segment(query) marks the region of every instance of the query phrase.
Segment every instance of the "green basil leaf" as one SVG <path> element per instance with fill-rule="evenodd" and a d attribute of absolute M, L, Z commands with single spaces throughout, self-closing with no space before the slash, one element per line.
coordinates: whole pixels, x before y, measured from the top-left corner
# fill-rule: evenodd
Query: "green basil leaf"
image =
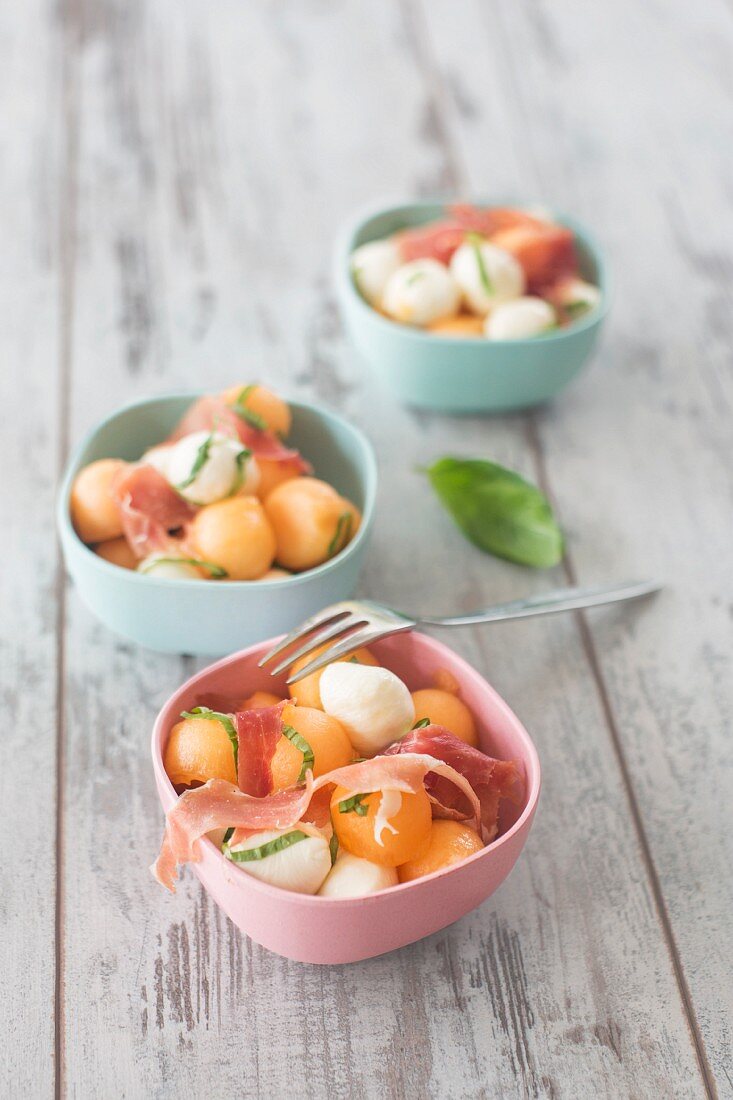
<path fill-rule="evenodd" d="M 240 851 L 232 851 L 228 846 L 224 846 L 222 850 L 227 858 L 234 862 L 241 863 L 258 861 L 290 847 L 296 843 L 307 838 L 308 834 L 300 830 L 294 830 L 257 847 Z"/>
<path fill-rule="evenodd" d="M 574 318 L 581 315 L 591 309 L 591 303 L 583 300 L 579 300 L 565 304 L 562 308 L 569 318 Z"/>
<path fill-rule="evenodd" d="M 246 474 L 246 464 L 252 453 L 249 448 L 244 448 L 235 455 L 235 460 L 237 469 L 234 484 L 229 496 L 234 496 L 238 494 L 244 482 Z"/>
<path fill-rule="evenodd" d="M 498 557 L 529 566 L 543 568 L 554 566 L 563 558 L 563 536 L 546 498 L 538 489 L 510 470 L 486 460 L 445 457 L 438 460 L 426 471 L 434 490 L 467 538 L 481 549 Z"/>
<path fill-rule="evenodd" d="M 238 738 L 236 730 L 232 721 L 229 715 L 214 711 L 207 707 L 195 707 L 190 711 L 181 712 L 181 718 L 201 718 L 218 720 L 224 727 L 232 745 L 235 765 L 238 770 Z"/>
<path fill-rule="evenodd" d="M 329 848 L 332 866 L 335 864 L 339 848 L 339 844 L 338 837 L 335 831 L 332 834 L 329 844 Z"/>
<path fill-rule="evenodd" d="M 231 407 L 236 414 L 247 423 L 258 430 L 263 431 L 267 429 L 267 424 L 261 415 L 246 407 L 246 402 L 249 396 L 256 387 L 256 384 L 250 384 L 241 389 Z"/>
<path fill-rule="evenodd" d="M 190 472 L 186 479 L 174 487 L 179 490 L 184 489 L 192 484 L 201 470 L 208 460 L 211 447 L 214 440 L 214 432 L 212 431 L 199 447 L 193 464 Z"/>
<path fill-rule="evenodd" d="M 368 813 L 368 806 L 363 804 L 363 799 L 368 795 L 365 793 L 359 793 L 352 796 L 339 802 L 338 807 L 339 813 L 346 814 L 344 813 L 354 812 L 359 816 L 366 816 Z"/>
<path fill-rule="evenodd" d="M 406 281 L 406 285 L 409 286 L 422 279 L 425 278 L 425 272 L 422 270 L 418 270 L 408 277 Z"/>
<path fill-rule="evenodd" d="M 175 563 L 180 562 L 197 566 L 208 571 L 213 578 L 224 578 L 228 576 L 227 571 L 222 567 L 214 563 L 190 557 L 185 557 L 171 556 L 169 557 L 161 556 L 155 558 L 144 568 L 138 570 L 144 574 L 148 572 L 156 565 L 160 563 Z"/>
<path fill-rule="evenodd" d="M 306 774 L 308 770 L 313 771 L 314 765 L 314 753 L 309 743 L 293 727 L 287 724 L 283 724 L 282 733 L 303 755 L 303 760 L 300 772 L 296 782 L 300 783 L 305 781 Z"/>
<path fill-rule="evenodd" d="M 226 831 L 222 839 L 222 847 L 228 843 L 235 831 L 234 827 L 229 827 Z"/>
<path fill-rule="evenodd" d="M 338 552 L 343 549 L 348 542 L 350 537 L 352 524 L 352 514 L 349 512 L 344 512 L 338 518 L 335 533 L 328 547 L 327 554 L 329 558 L 333 556 Z"/>
<path fill-rule="evenodd" d="M 431 723 L 429 716 L 420 720 L 413 725 L 412 730 L 416 730 L 428 727 Z"/>
<path fill-rule="evenodd" d="M 483 255 L 481 251 L 481 245 L 485 243 L 483 238 L 478 234 L 474 233 L 469 233 L 466 239 L 473 249 L 479 272 L 480 280 L 484 289 L 487 294 L 492 294 L 494 288 L 488 273 Z"/>

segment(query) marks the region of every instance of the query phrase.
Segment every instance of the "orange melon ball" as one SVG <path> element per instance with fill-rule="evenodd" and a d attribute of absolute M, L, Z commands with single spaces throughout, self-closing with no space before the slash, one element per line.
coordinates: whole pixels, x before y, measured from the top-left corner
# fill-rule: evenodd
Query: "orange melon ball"
<path fill-rule="evenodd" d="M 239 385 L 231 387 L 221 395 L 226 404 L 242 406 L 253 414 L 253 420 L 260 418 L 266 429 L 282 437 L 286 437 L 290 432 L 292 417 L 288 404 L 275 394 L 259 385 Z"/>
<path fill-rule="evenodd" d="M 255 497 L 243 496 L 226 499 L 203 507 L 196 515 L 191 525 L 190 538 L 203 560 L 216 563 L 225 569 L 231 580 L 253 580 L 259 578 L 271 565 L 275 554 L 276 544 L 274 533 L 261 504 Z"/>
<path fill-rule="evenodd" d="M 218 778 L 237 784 L 237 776 L 232 743 L 222 723 L 215 719 L 193 717 L 181 720 L 172 728 L 164 755 L 164 766 L 170 780 L 176 786 L 189 786 L 195 783 L 203 783 L 213 778 Z"/>
<path fill-rule="evenodd" d="M 470 710 L 457 696 L 447 691 L 435 688 L 417 690 L 411 694 L 415 709 L 416 723 L 428 718 L 431 723 L 443 726 L 463 741 L 474 747 L 478 747 L 479 742 L 474 719 Z"/>
<path fill-rule="evenodd" d="M 137 568 L 138 560 L 124 537 L 118 537 L 98 543 L 94 547 L 94 552 L 107 561 L 122 568 L 133 570 Z"/>
<path fill-rule="evenodd" d="M 467 338 L 484 336 L 484 319 L 473 315 L 461 314 L 456 316 L 441 319 L 427 326 L 428 331 L 444 337 Z"/>
<path fill-rule="evenodd" d="M 324 669 L 319 669 L 296 683 L 289 686 L 289 692 L 292 699 L 300 706 L 322 709 L 322 702 L 320 694 L 320 680 Z M 379 666 L 379 662 L 367 648 L 361 648 L 344 657 L 338 659 L 342 661 L 354 661 L 361 664 L 373 666 Z M 325 650 L 327 642 L 292 664 L 291 672 L 295 673 Z"/>
<path fill-rule="evenodd" d="M 274 531 L 277 545 L 276 557 L 279 565 L 285 568 L 298 571 L 315 567 L 336 554 L 346 546 L 358 529 L 361 519 L 359 511 L 330 485 L 311 476 L 288 480 L 280 485 L 267 496 L 264 506 Z"/>
<path fill-rule="evenodd" d="M 264 501 L 273 490 L 283 483 L 304 475 L 299 458 L 285 459 L 280 461 L 271 459 L 257 458 L 257 464 L 260 474 L 260 478 L 257 490 L 258 497 Z"/>
<path fill-rule="evenodd" d="M 434 820 L 431 826 L 427 848 L 398 867 L 399 882 L 408 882 L 459 862 L 483 848 L 483 843 L 477 832 L 464 824 L 449 820 Z"/>
<path fill-rule="evenodd" d="M 70 510 L 72 522 L 77 533 L 83 542 L 90 543 L 106 541 L 121 536 L 123 531 L 119 509 L 112 495 L 112 483 L 128 463 L 118 459 L 102 459 L 92 463 L 81 470 L 73 483 L 70 500 Z"/>
<path fill-rule="evenodd" d="M 281 702 L 281 698 L 272 693 L 261 691 L 256 691 L 244 700 L 238 708 L 242 710 L 261 709 L 276 705 Z"/>
<path fill-rule="evenodd" d="M 314 757 L 313 768 L 314 778 L 334 769 L 352 763 L 355 753 L 350 741 L 339 721 L 316 709 L 286 704 L 282 715 L 283 725 L 295 730 L 309 745 Z M 271 765 L 273 780 L 273 790 L 281 790 L 297 783 L 303 766 L 304 753 L 283 734 L 278 743 Z"/>
<path fill-rule="evenodd" d="M 353 854 L 384 866 L 398 866 L 418 856 L 429 842 L 432 819 L 430 802 L 424 787 L 415 793 L 377 792 L 361 796 L 359 806 L 367 809 L 366 815 L 354 809 L 342 813 L 339 804 L 354 797 L 353 793 L 342 787 L 336 787 L 331 798 L 331 815 L 334 829 L 340 845 Z M 384 798 L 388 803 L 385 812 L 387 825 L 381 830 L 380 844 L 376 834 L 377 816 Z"/>

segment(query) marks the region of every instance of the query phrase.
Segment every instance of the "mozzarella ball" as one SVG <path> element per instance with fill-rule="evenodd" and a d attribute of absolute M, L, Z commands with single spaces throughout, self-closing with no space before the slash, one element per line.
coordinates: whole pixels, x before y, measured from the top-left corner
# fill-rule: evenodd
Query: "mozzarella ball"
<path fill-rule="evenodd" d="M 278 581 L 288 579 L 292 574 L 285 570 L 275 567 L 273 567 L 256 580 L 261 581 Z"/>
<path fill-rule="evenodd" d="M 93 548 L 95 553 L 110 563 L 126 569 L 136 569 L 138 562 L 137 558 L 124 537 L 119 537 L 98 543 Z"/>
<path fill-rule="evenodd" d="M 306 837 L 272 854 L 245 862 L 234 861 L 241 870 L 271 885 L 302 894 L 316 894 L 331 869 L 331 856 L 327 837 L 310 826 L 304 826 L 300 823 L 291 828 L 283 830 L 269 830 L 254 834 L 238 844 L 225 846 L 225 854 L 241 852 L 259 848 L 272 841 L 300 830 L 307 831 Z"/>
<path fill-rule="evenodd" d="M 398 245 L 392 240 L 386 239 L 369 242 L 357 248 L 351 256 L 351 269 L 354 281 L 359 292 L 371 305 L 378 307 L 382 300 L 386 285 L 391 275 L 400 267 L 402 261 Z"/>
<path fill-rule="evenodd" d="M 276 557 L 279 565 L 289 570 L 298 571 L 315 567 L 341 551 L 357 532 L 361 518 L 360 513 L 349 501 L 339 495 L 333 487 L 315 478 L 303 477 L 285 482 L 272 491 L 264 502 L 264 508 L 273 529 L 277 545 Z"/>
<path fill-rule="evenodd" d="M 573 277 L 563 281 L 554 300 L 568 312 L 572 319 L 597 306 L 602 298 L 600 288 L 579 278 Z"/>
<path fill-rule="evenodd" d="M 467 241 L 458 248 L 451 259 L 450 269 L 455 281 L 460 288 L 465 304 L 474 313 L 484 317 L 495 306 L 519 297 L 525 289 L 525 277 L 522 267 L 510 253 L 488 242 L 478 242 Z"/>
<path fill-rule="evenodd" d="M 203 574 L 198 567 L 184 559 L 178 559 L 173 555 L 165 553 L 155 553 L 140 561 L 137 567 L 138 571 L 148 576 L 159 578 L 176 580 L 183 579 L 202 579 Z"/>
<path fill-rule="evenodd" d="M 254 496 L 238 496 L 203 507 L 196 515 L 190 526 L 190 540 L 197 549 L 200 557 L 223 567 L 231 580 L 255 580 L 262 576 L 271 566 L 275 555 L 276 544 L 275 535 L 261 504 Z"/>
<path fill-rule="evenodd" d="M 394 867 L 380 865 L 358 857 L 345 850 L 340 850 L 335 863 L 325 881 L 318 892 L 319 896 L 335 898 L 347 898 L 358 897 L 391 887 L 398 883 L 398 873 Z"/>
<path fill-rule="evenodd" d="M 325 668 L 320 681 L 320 694 L 324 711 L 341 722 L 354 748 L 363 756 L 373 756 L 406 734 L 414 724 L 415 710 L 412 698 L 405 684 L 392 672 L 385 668 L 346 662 L 333 663 Z"/>
<path fill-rule="evenodd" d="M 457 312 L 460 299 L 460 291 L 447 267 L 435 260 L 427 258 L 413 261 L 402 266 L 390 276 L 384 291 L 382 306 L 385 312 L 394 319 L 406 324 L 424 326 Z"/>
<path fill-rule="evenodd" d="M 303 476 L 303 470 L 300 458 L 278 460 L 261 458 L 256 461 L 261 476 L 255 493 L 263 502 L 272 491 L 284 482 Z"/>
<path fill-rule="evenodd" d="M 170 460 L 175 448 L 174 444 L 163 444 L 152 448 L 144 453 L 141 459 L 141 462 L 151 466 L 164 476 L 168 480 L 170 480 L 168 474 Z"/>
<path fill-rule="evenodd" d="M 552 306 L 541 298 L 528 296 L 516 299 L 498 306 L 486 317 L 485 332 L 489 339 L 504 340 L 531 338 L 548 331 L 556 324 L 556 315 Z"/>
<path fill-rule="evenodd" d="M 216 432 L 198 431 L 185 436 L 175 444 L 169 457 L 166 476 L 179 494 L 193 504 L 204 505 L 213 503 L 239 493 L 251 494 L 256 491 L 259 480 L 259 473 L 256 462 L 239 441 Z"/>
<path fill-rule="evenodd" d="M 320 681 L 325 670 L 319 669 L 303 678 L 295 683 L 289 685 L 289 692 L 291 697 L 299 706 L 323 709 L 320 691 Z M 347 656 L 337 659 L 341 662 L 357 663 L 374 666 L 378 666 L 379 662 L 367 648 L 360 648 Z M 294 675 L 323 652 L 327 647 L 328 643 L 324 643 L 293 663 L 291 671 Z"/>
<path fill-rule="evenodd" d="M 289 406 L 277 395 L 257 384 L 243 385 L 228 388 L 222 395 L 222 399 L 228 404 L 234 406 L 239 405 L 253 414 L 253 426 L 259 426 L 255 421 L 259 420 L 266 429 L 282 437 L 286 437 L 290 431 L 292 418 Z"/>
<path fill-rule="evenodd" d="M 115 480 L 128 464 L 120 459 L 103 459 L 94 462 L 82 469 L 73 483 L 70 499 L 70 512 L 73 525 L 81 540 L 88 543 L 100 542 L 116 538 L 122 535 L 123 529 L 119 510 L 112 494 L 112 486 Z"/>

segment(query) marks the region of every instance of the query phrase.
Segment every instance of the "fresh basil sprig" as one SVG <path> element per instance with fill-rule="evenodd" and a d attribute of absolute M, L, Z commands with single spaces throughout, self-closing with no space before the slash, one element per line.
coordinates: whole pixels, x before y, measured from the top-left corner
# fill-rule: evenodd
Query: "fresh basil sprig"
<path fill-rule="evenodd" d="M 267 429 L 267 425 L 263 417 L 258 413 L 246 406 L 246 402 L 249 396 L 256 387 L 256 384 L 250 384 L 241 389 L 231 407 L 238 416 L 251 426 L 258 430 L 263 431 Z"/>
<path fill-rule="evenodd" d="M 329 558 L 333 556 L 338 552 L 343 549 L 348 542 L 351 534 L 352 522 L 352 514 L 349 512 L 343 512 L 338 518 L 334 535 L 328 547 L 327 554 Z"/>
<path fill-rule="evenodd" d="M 413 731 L 428 727 L 431 723 L 430 717 L 425 717 L 414 724 L 412 728 Z"/>
<path fill-rule="evenodd" d="M 232 745 L 235 767 L 238 768 L 238 738 L 236 730 L 230 716 L 224 713 L 216 712 L 205 706 L 198 706 L 189 711 L 181 712 L 181 718 L 202 718 L 210 720 L 218 720 L 223 726 L 226 731 Z"/>
<path fill-rule="evenodd" d="M 557 564 L 563 556 L 563 536 L 547 499 L 537 488 L 512 471 L 486 460 L 445 457 L 436 461 L 426 472 L 434 490 L 467 538 L 481 549 L 498 557 L 537 568 L 547 568 Z"/>
<path fill-rule="evenodd" d="M 489 275 L 481 248 L 485 240 L 479 234 L 473 233 L 469 233 L 466 239 L 473 249 L 479 273 L 480 280 L 484 290 L 488 294 L 492 294 L 494 289 Z"/>
<path fill-rule="evenodd" d="M 225 844 L 222 849 L 226 857 L 234 862 L 241 863 L 258 861 L 290 847 L 296 843 L 307 838 L 308 834 L 301 830 L 294 830 L 254 848 L 246 849 L 239 851 L 233 851 Z"/>
<path fill-rule="evenodd" d="M 565 304 L 562 308 L 569 318 L 575 318 L 590 310 L 592 307 L 591 303 L 585 300 L 577 300 Z"/>
<path fill-rule="evenodd" d="M 214 441 L 214 432 L 212 431 L 199 447 L 189 475 L 181 482 L 174 487 L 179 490 L 189 487 L 195 480 L 197 476 L 209 458 L 211 447 Z"/>
<path fill-rule="evenodd" d="M 335 831 L 334 831 L 329 842 L 329 849 L 332 867 L 335 864 L 339 848 L 339 844 L 338 837 Z"/>
<path fill-rule="evenodd" d="M 314 769 L 314 753 L 308 741 L 291 726 L 287 724 L 283 724 L 282 733 L 303 755 L 303 759 L 301 769 L 296 782 L 300 783 L 305 781 L 307 771 Z"/>
<path fill-rule="evenodd" d="M 363 799 L 368 795 L 364 793 L 359 793 L 339 802 L 338 807 L 339 813 L 343 814 L 353 812 L 360 816 L 366 816 L 368 813 L 368 805 L 363 804 Z"/>

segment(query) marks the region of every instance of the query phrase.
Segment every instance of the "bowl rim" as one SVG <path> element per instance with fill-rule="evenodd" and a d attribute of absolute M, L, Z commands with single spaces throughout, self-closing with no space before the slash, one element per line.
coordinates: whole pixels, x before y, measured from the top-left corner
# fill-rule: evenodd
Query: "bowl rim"
<path fill-rule="evenodd" d="M 356 237 L 367 222 L 381 215 L 438 206 L 444 207 L 461 200 L 448 196 L 429 199 L 373 202 L 360 208 L 343 226 L 337 236 L 334 252 L 336 286 L 363 315 L 385 332 L 456 351 L 458 347 L 504 350 L 510 348 L 535 347 L 560 342 L 602 323 L 610 310 L 612 291 L 612 280 L 606 253 L 594 235 L 577 219 L 554 209 L 550 211 L 559 224 L 573 230 L 591 254 L 596 265 L 601 299 L 599 305 L 564 328 L 530 337 L 515 339 L 488 340 L 483 336 L 465 336 L 460 339 L 431 332 L 416 326 L 407 325 L 383 316 L 362 297 L 355 286 L 350 270 L 349 260 L 355 246 Z M 521 209 L 531 206 L 531 202 L 519 202 L 509 199 L 494 199 L 476 198 L 469 201 L 474 206 L 514 206 Z"/>
<path fill-rule="evenodd" d="M 186 591 L 197 590 L 205 586 L 208 592 L 213 591 L 211 580 L 192 578 L 166 578 L 151 576 L 118 566 L 101 557 L 80 539 L 71 521 L 70 496 L 74 479 L 80 468 L 81 456 L 106 426 L 123 414 L 147 406 L 174 399 L 189 398 L 193 400 L 207 394 L 202 390 L 182 390 L 136 399 L 118 407 L 88 430 L 80 442 L 75 446 L 66 463 L 56 499 L 56 522 L 62 541 L 68 540 L 86 552 L 86 561 L 89 566 L 134 584 L 155 585 Z M 359 444 L 365 462 L 360 473 L 364 497 L 361 523 L 355 537 L 335 556 L 311 569 L 273 580 L 228 580 L 219 586 L 227 591 L 255 589 L 259 591 L 278 590 L 304 584 L 315 577 L 320 577 L 343 563 L 354 554 L 367 537 L 373 523 L 377 496 L 378 468 L 373 445 L 362 431 L 343 417 L 313 402 L 287 398 L 287 404 L 314 413 L 323 421 L 331 421 L 350 433 Z"/>
<path fill-rule="evenodd" d="M 409 631 L 410 635 L 429 651 L 439 655 L 448 654 L 457 667 L 459 680 L 473 680 L 490 696 L 495 706 L 513 725 L 523 746 L 527 788 L 525 805 L 516 822 L 502 834 L 479 851 L 454 864 L 406 883 L 400 883 L 363 896 L 350 898 L 332 898 L 301 894 L 271 885 L 243 872 L 243 885 L 252 888 L 270 898 L 314 906 L 328 904 L 348 909 L 361 904 L 370 904 L 381 898 L 421 887 L 425 883 L 447 876 L 459 869 L 486 858 L 506 844 L 530 822 L 537 808 L 541 787 L 541 768 L 539 756 L 530 735 L 521 721 L 508 704 L 482 674 L 447 645 L 419 631 Z M 163 765 L 163 739 L 167 731 L 163 726 L 164 716 L 175 698 L 206 679 L 213 673 L 248 656 L 255 656 L 282 641 L 283 635 L 252 645 L 214 662 L 187 679 L 167 699 L 156 716 L 151 737 L 151 753 L 158 794 L 165 813 L 174 805 L 178 797 Z M 204 836 L 200 841 L 211 854 L 219 858 L 221 868 L 231 872 L 232 865 L 211 840 Z M 191 864 L 195 872 L 201 866 L 200 861 Z"/>

